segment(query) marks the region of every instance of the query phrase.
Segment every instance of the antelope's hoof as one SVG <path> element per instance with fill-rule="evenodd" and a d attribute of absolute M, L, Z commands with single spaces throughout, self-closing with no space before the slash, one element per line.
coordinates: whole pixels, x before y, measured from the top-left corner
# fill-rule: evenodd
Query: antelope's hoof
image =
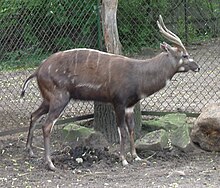
<path fill-rule="evenodd" d="M 127 166 L 128 164 L 127 160 L 125 158 L 123 161 L 122 159 L 122 164 L 123 166 Z"/>
<path fill-rule="evenodd" d="M 29 152 L 30 159 L 31 158 L 37 158 L 37 157 L 33 152 Z"/>
<path fill-rule="evenodd" d="M 26 148 L 27 151 L 30 158 L 36 158 L 37 157 L 34 153 L 32 149 Z"/>
<path fill-rule="evenodd" d="M 141 161 L 142 159 L 138 156 L 137 155 L 134 159 L 134 161 Z"/>
<path fill-rule="evenodd" d="M 48 170 L 52 171 L 56 171 L 57 170 L 55 166 L 54 167 L 53 163 L 48 163 L 50 164 L 46 164 L 47 168 L 48 168 Z"/>

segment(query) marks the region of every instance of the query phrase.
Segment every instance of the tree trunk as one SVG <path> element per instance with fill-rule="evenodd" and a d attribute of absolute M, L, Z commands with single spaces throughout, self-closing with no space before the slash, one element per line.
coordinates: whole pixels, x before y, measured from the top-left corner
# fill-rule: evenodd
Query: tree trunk
<path fill-rule="evenodd" d="M 118 31 L 117 26 L 117 20 L 116 16 L 117 12 L 118 0 L 103 0 L 102 3 L 101 15 L 102 17 L 102 26 L 104 38 L 105 45 L 107 52 L 113 53 L 116 54 L 120 54 L 122 53 L 121 48 L 121 43 L 120 43 Z"/>
<path fill-rule="evenodd" d="M 102 25 L 105 44 L 107 51 L 108 52 L 116 54 L 121 54 L 121 44 L 119 40 L 119 37 L 117 27 L 116 13 L 117 11 L 118 0 L 103 0 L 102 3 L 102 9 L 101 13 L 102 17 Z M 115 116 L 112 105 L 95 102 L 94 107 L 94 124 L 95 130 L 102 132 L 110 143 L 117 143 L 119 142 L 119 138 L 117 128 Z M 141 121 L 140 104 L 138 103 L 135 108 L 135 125 L 136 123 L 135 129 L 136 137 L 139 135 L 141 127 Z"/>

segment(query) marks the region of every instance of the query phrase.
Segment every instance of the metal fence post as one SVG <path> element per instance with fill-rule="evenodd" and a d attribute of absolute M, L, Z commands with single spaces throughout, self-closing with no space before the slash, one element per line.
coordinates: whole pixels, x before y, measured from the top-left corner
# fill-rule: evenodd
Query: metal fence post
<path fill-rule="evenodd" d="M 184 17 L 185 25 L 184 23 L 185 27 L 185 42 L 187 46 L 188 44 L 188 13 L 187 15 L 188 4 L 187 0 L 184 0 Z"/>
<path fill-rule="evenodd" d="M 101 18 L 100 11 L 100 0 L 97 0 L 96 10 L 97 12 L 97 22 L 98 36 L 98 48 L 99 50 L 103 50 L 102 41 L 102 36 L 101 25 L 101 21 L 100 16 Z"/>

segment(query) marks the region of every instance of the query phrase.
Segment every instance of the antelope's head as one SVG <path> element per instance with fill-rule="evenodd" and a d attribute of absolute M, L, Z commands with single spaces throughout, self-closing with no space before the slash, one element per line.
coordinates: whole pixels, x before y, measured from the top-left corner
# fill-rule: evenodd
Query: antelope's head
<path fill-rule="evenodd" d="M 172 62 L 175 67 L 177 70 L 177 72 L 187 72 L 190 70 L 195 71 L 193 72 L 197 72 L 201 69 L 199 67 L 192 58 L 191 58 L 182 42 L 178 36 L 166 28 L 161 15 L 160 14 L 157 24 L 159 28 L 161 33 L 164 37 L 175 45 L 175 47 L 173 47 L 168 44 L 164 42 L 161 45 L 161 49 L 166 52 L 167 52 L 168 56 L 172 57 Z"/>

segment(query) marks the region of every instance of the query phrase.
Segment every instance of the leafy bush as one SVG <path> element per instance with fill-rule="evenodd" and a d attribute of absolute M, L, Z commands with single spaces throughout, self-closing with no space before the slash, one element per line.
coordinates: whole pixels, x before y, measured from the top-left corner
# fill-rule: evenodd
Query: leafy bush
<path fill-rule="evenodd" d="M 16 69 L 25 68 L 35 67 L 39 65 L 42 61 L 43 60 L 48 57 L 49 54 L 43 53 L 42 54 L 42 50 L 38 49 L 39 52 L 32 53 L 29 51 L 27 51 L 19 50 L 5 53 L 1 62 L 0 71 L 8 70 L 12 70 Z"/>
<path fill-rule="evenodd" d="M 28 61 L 32 55 L 38 60 L 46 54 L 50 54 L 56 51 L 79 47 L 99 48 L 102 38 L 100 30 L 101 26 L 99 15 L 99 11 L 100 5 L 96 5 L 101 0 L 53 0 L 49 1 L 43 0 L 5 0 L 0 2 L 0 60 L 0 69 L 18 64 L 18 67 L 27 66 L 32 66 L 32 61 Z M 218 0 L 201 0 L 199 4 L 197 0 L 188 0 L 187 6 L 180 0 L 119 0 L 117 15 L 119 35 L 123 48 L 124 54 L 132 54 L 140 52 L 143 47 L 158 47 L 161 40 L 156 23 L 159 14 L 163 15 L 168 27 L 175 31 L 184 41 L 186 34 L 190 43 L 191 42 L 219 35 L 219 29 L 216 24 L 219 23 L 219 15 L 220 9 Z M 186 25 L 185 18 L 187 18 L 187 23 L 188 33 L 185 32 Z M 21 60 L 23 61 L 18 61 L 17 58 Z"/>
<path fill-rule="evenodd" d="M 117 13 L 118 17 L 118 26 L 120 39 L 123 47 L 124 53 L 129 54 L 135 53 L 140 51 L 144 47 L 153 47 L 158 46 L 158 35 L 156 21 L 158 19 L 158 15 L 161 14 L 163 15 L 169 7 L 168 5 L 170 4 L 168 0 L 160 1 L 156 0 L 145 1 L 147 0 L 120 0 Z"/>
<path fill-rule="evenodd" d="M 117 13 L 118 19 L 118 28 L 119 32 L 120 40 L 122 44 L 124 53 L 129 54 L 137 53 L 144 47 L 150 47 L 154 48 L 159 46 L 159 41 L 163 40 L 160 35 L 157 28 L 156 21 L 159 15 L 162 15 L 169 28 L 173 31 L 185 42 L 191 43 L 206 39 L 212 37 L 216 37 L 220 32 L 216 27 L 220 20 L 219 14 L 220 8 L 218 0 L 209 1 L 207 0 L 203 0 L 199 1 L 199 5 L 197 0 L 188 0 L 184 5 L 184 1 L 178 0 L 161 0 L 163 1 L 155 0 L 120 0 Z"/>
<path fill-rule="evenodd" d="M 0 33 L 4 33 L 0 37 L 0 58 L 5 62 L 1 62 L 1 66 L 0 69 L 16 64 L 20 67 L 20 63 L 25 63 L 22 65 L 26 67 L 25 62 L 16 60 L 18 52 L 21 57 L 29 59 L 30 58 L 25 55 L 29 53 L 29 49 L 35 49 L 31 51 L 33 57 L 42 56 L 42 54 L 36 53 L 36 49 L 41 49 L 40 51 L 44 54 L 49 54 L 60 50 L 64 50 L 79 47 L 85 47 L 98 48 L 97 21 L 97 10 L 96 0 L 61 0 L 63 1 L 55 0 L 50 1 L 42 0 L 32 0 L 28 1 L 24 0 L 6 0 L 0 2 L 0 18 L 1 22 L 0 27 Z"/>

